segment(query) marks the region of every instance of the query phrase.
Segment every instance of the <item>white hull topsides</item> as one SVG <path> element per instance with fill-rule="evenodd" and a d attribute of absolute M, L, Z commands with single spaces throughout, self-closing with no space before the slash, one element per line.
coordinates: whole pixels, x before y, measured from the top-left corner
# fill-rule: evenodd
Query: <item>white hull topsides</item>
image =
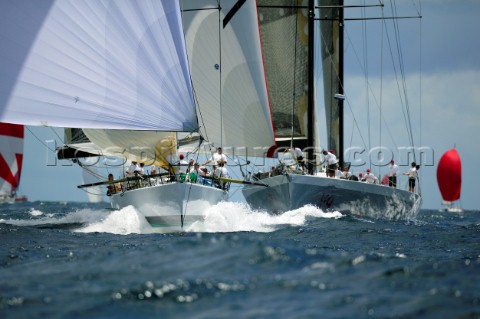
<path fill-rule="evenodd" d="M 262 179 L 261 182 L 266 184 L 270 187 L 247 186 L 242 191 L 247 201 L 253 209 L 262 209 L 270 212 L 279 213 L 303 207 L 308 203 L 326 211 L 335 211 L 374 218 L 399 219 L 409 219 L 415 217 L 421 206 L 422 198 L 417 194 L 386 186 L 348 180 L 308 175 L 286 174 Z"/>
<path fill-rule="evenodd" d="M 140 188 L 118 193 L 111 196 L 111 204 L 113 209 L 120 209 L 132 205 L 137 211 L 143 215 L 152 227 L 161 227 L 171 231 L 179 231 L 197 221 L 203 220 L 207 209 L 223 200 L 227 199 L 228 193 L 220 189 L 210 186 L 200 184 L 185 182 L 171 182 L 163 184 Z"/>

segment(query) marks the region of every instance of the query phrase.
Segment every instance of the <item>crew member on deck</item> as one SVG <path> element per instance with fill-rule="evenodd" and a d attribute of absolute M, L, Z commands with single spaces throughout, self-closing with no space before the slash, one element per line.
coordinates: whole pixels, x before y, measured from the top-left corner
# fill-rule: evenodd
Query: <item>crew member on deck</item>
<path fill-rule="evenodd" d="M 199 168 L 199 163 L 194 163 L 193 167 L 190 169 L 189 174 L 189 178 L 190 182 L 195 183 L 197 182 L 198 176 L 199 176 L 201 172 Z"/>
<path fill-rule="evenodd" d="M 304 153 L 300 148 L 293 146 L 293 148 L 291 149 L 294 153 L 296 160 L 297 163 L 302 172 L 306 173 L 306 167 L 304 157 Z"/>
<path fill-rule="evenodd" d="M 107 185 L 107 196 L 111 196 L 111 195 L 116 193 L 120 191 L 122 191 L 121 190 L 120 186 L 114 183 L 112 183 Z M 110 173 L 108 176 L 108 181 L 112 182 L 114 179 L 113 174 Z"/>
<path fill-rule="evenodd" d="M 369 168 L 368 168 L 364 177 L 365 181 L 368 183 L 377 184 L 378 182 L 378 178 L 372 173 L 371 172 Z"/>
<path fill-rule="evenodd" d="M 140 176 L 143 176 L 145 173 L 144 166 L 146 165 L 143 163 L 139 163 L 139 168 L 138 172 Z"/>
<path fill-rule="evenodd" d="M 226 166 L 227 162 L 227 158 L 226 155 L 222 153 L 222 148 L 220 147 L 218 147 L 216 153 L 212 155 L 213 156 L 202 165 L 203 167 L 213 161 L 214 166 L 219 164 L 219 162 L 223 162 Z"/>
<path fill-rule="evenodd" d="M 390 165 L 388 173 L 389 186 L 392 187 L 396 188 L 397 183 L 397 179 L 398 165 L 395 164 L 393 158 L 390 162 Z"/>
<path fill-rule="evenodd" d="M 409 191 L 413 193 L 415 188 L 415 183 L 417 176 L 417 166 L 419 169 L 419 165 L 418 167 L 415 162 L 412 162 L 410 171 L 408 173 L 404 173 L 404 175 L 408 175 L 409 183 Z"/>
<path fill-rule="evenodd" d="M 225 167 L 223 162 L 219 162 L 218 167 L 214 172 L 214 177 L 217 178 L 228 178 L 229 176 L 229 174 L 227 168 Z M 224 190 L 228 189 L 228 187 L 229 183 L 221 180 L 219 182 L 220 188 L 224 189 Z"/>
<path fill-rule="evenodd" d="M 335 170 L 337 169 L 338 165 L 338 161 L 336 156 L 331 152 L 329 152 L 325 150 L 323 150 L 324 160 L 323 162 L 326 162 L 328 166 L 327 167 L 327 176 L 330 177 L 334 178 L 335 176 Z"/>
<path fill-rule="evenodd" d="M 180 153 L 179 158 L 180 159 L 179 162 L 177 164 L 179 173 L 180 181 L 185 181 L 187 171 L 188 163 L 184 158 L 184 155 Z"/>
<path fill-rule="evenodd" d="M 132 161 L 131 164 L 127 170 L 126 173 L 128 176 L 134 176 L 135 172 L 139 173 L 138 172 L 140 171 L 140 167 L 138 165 L 137 161 Z"/>
<path fill-rule="evenodd" d="M 212 186 L 212 180 L 206 177 L 210 177 L 210 173 L 209 175 L 207 168 L 205 166 L 201 166 L 199 170 L 198 181 L 200 183 L 204 185 Z"/>
<path fill-rule="evenodd" d="M 342 178 L 342 172 L 339 168 L 338 165 L 335 171 L 335 178 L 339 179 Z"/>
<path fill-rule="evenodd" d="M 188 173 L 193 169 L 194 165 L 194 163 L 195 163 L 193 158 L 190 158 L 189 163 L 188 161 L 188 166 L 186 172 Z"/>
<path fill-rule="evenodd" d="M 340 176 L 341 179 L 349 179 L 352 177 L 352 173 L 353 172 L 349 171 L 348 166 L 344 166 Z"/>

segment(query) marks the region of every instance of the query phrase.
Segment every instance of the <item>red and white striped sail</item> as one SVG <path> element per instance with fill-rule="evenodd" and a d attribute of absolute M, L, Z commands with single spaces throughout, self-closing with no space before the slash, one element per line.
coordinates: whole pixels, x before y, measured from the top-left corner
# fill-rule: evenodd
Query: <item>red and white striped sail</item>
<path fill-rule="evenodd" d="M 5 123 L 0 123 L 0 197 L 9 197 L 13 198 L 16 190 L 19 186 L 22 167 L 23 156 L 24 126 L 15 124 Z"/>
<path fill-rule="evenodd" d="M 440 160 L 438 164 L 437 171 L 437 179 L 440 190 L 443 200 L 448 201 L 454 201 L 460 199 L 461 187 L 461 162 L 460 157 L 456 149 L 451 149 L 444 153 Z"/>

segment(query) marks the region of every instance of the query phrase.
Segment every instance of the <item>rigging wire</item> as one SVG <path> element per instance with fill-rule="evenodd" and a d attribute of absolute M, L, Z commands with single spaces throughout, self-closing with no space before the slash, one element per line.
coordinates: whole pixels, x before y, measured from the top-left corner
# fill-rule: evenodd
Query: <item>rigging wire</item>
<path fill-rule="evenodd" d="M 410 143 L 413 148 L 414 144 L 413 139 L 413 134 L 411 125 L 410 114 L 410 110 L 406 90 L 406 80 L 404 70 L 403 59 L 403 55 L 400 46 L 400 35 L 397 22 L 393 18 L 392 23 L 394 28 L 395 40 L 399 62 L 399 67 L 402 80 L 403 96 L 402 94 L 402 90 L 399 83 L 398 76 L 396 76 L 397 88 L 399 92 L 399 96 L 403 106 L 402 111 L 404 118 L 408 138 Z M 387 37 L 390 49 L 390 53 L 392 60 L 392 64 L 396 75 L 397 71 L 396 65 L 394 61 L 391 42 L 387 32 Z M 395 4 L 391 1 L 392 14 L 395 15 L 396 13 L 396 8 Z M 415 154 L 413 151 L 414 161 L 416 161 Z"/>
<path fill-rule="evenodd" d="M 396 148 L 397 146 L 394 139 L 387 122 L 384 116 L 382 114 L 382 119 L 393 144 L 394 144 Z M 380 104 L 377 99 L 375 94 L 371 89 L 371 85 L 368 87 L 370 88 L 370 92 L 369 92 L 372 96 L 376 106 L 378 107 L 376 108 L 380 108 Z M 361 65 L 360 60 L 358 54 L 355 49 L 353 45 L 352 45 L 355 55 L 356 59 L 360 66 Z M 347 36 L 349 40 L 350 42 L 351 40 L 351 39 L 347 32 Z M 364 71 L 363 68 L 362 71 Z"/>
<path fill-rule="evenodd" d="M 220 67 L 218 68 L 219 72 L 219 92 L 222 92 L 222 52 L 221 48 L 222 48 L 221 26 L 221 11 L 220 0 L 217 1 L 218 5 L 218 19 L 219 19 L 218 23 L 219 51 L 219 61 Z M 220 146 L 223 146 L 223 111 L 222 94 L 219 95 L 220 127 Z"/>
<path fill-rule="evenodd" d="M 184 210 L 182 206 L 181 219 L 181 228 L 183 229 L 185 218 L 187 212 L 187 208 L 190 201 L 189 200 L 193 183 L 190 182 L 189 184 L 186 201 L 184 208 Z M 200 152 L 196 153 L 195 161 L 193 162 L 198 163 L 198 159 L 200 155 L 199 153 Z M 186 174 L 186 179 L 188 178 L 190 165 L 187 167 Z M 199 145 L 195 148 L 199 150 L 200 147 L 202 143 L 202 142 L 201 138 L 199 141 Z"/>
<path fill-rule="evenodd" d="M 298 5 L 297 7 L 296 5 L 294 9 L 296 13 L 295 16 L 295 35 L 294 56 L 294 66 L 293 71 L 294 69 L 293 82 L 292 84 L 293 88 L 292 106 L 291 121 L 291 136 L 290 147 L 293 148 L 293 144 L 295 128 L 294 125 L 295 112 L 296 90 L 296 79 L 297 75 L 295 71 L 296 70 L 297 60 L 297 53 L 298 31 Z"/>
<path fill-rule="evenodd" d="M 365 141 L 365 140 L 359 126 L 352 108 L 348 98 L 348 94 L 345 94 L 347 105 L 349 108 L 351 112 L 353 120 L 354 125 L 357 129 L 361 139 L 365 148 L 367 147 Z M 330 67 L 334 69 L 338 81 L 341 87 L 343 92 L 345 92 L 345 90 L 344 83 L 341 83 L 338 71 L 335 61 L 333 60 L 333 56 L 329 53 Z M 326 39 L 324 38 L 322 33 L 320 33 L 321 35 L 321 39 L 325 46 L 325 47 L 329 47 L 328 46 Z M 344 28 L 346 33 L 349 34 L 346 30 L 348 29 Z M 353 138 L 353 129 L 352 131 L 352 140 Z M 358 56 L 357 54 L 357 58 L 358 60 Z"/>
<path fill-rule="evenodd" d="M 369 84 L 368 59 L 368 42 L 367 33 L 366 20 L 363 20 L 362 23 L 362 31 L 363 45 L 363 55 L 364 59 L 363 60 L 365 84 L 365 89 L 366 95 L 365 95 L 367 110 L 367 127 L 368 145 L 368 149 L 371 150 L 371 126 L 370 117 L 371 119 L 370 112 L 369 94 L 370 88 Z M 365 19 L 366 17 L 365 7 L 362 5 L 361 13 L 363 18 Z M 365 1 L 363 1 L 363 5 L 365 5 Z M 369 166 L 371 170 L 371 162 Z"/>
<path fill-rule="evenodd" d="M 384 26 L 385 25 L 381 24 L 380 55 L 380 95 L 379 99 L 380 103 L 379 108 L 379 146 L 382 147 L 382 115 L 383 107 L 382 109 L 383 103 L 383 63 L 384 35 Z M 382 20 L 384 17 L 384 8 L 382 5 L 381 10 Z M 381 168 L 382 167 L 378 166 L 378 173 L 381 177 Z"/>
<path fill-rule="evenodd" d="M 57 132 L 53 127 L 49 126 L 48 126 L 58 138 L 60 141 L 65 140 L 59 136 Z"/>
<path fill-rule="evenodd" d="M 397 47 L 402 78 L 403 95 L 400 95 L 401 104 L 404 105 L 403 100 L 404 98 L 406 101 L 406 106 L 402 110 L 404 118 L 407 135 L 412 146 L 414 145 L 413 132 L 411 118 L 410 104 L 408 102 L 406 84 L 405 69 L 403 61 L 403 56 L 400 44 L 400 35 L 398 29 L 397 24 L 394 24 L 395 30 L 396 31 L 395 36 Z M 388 134 L 390 137 L 394 145 L 398 148 L 393 137 L 389 127 L 384 117 L 382 108 L 383 102 L 383 51 L 382 49 L 381 58 L 381 73 L 380 104 L 376 101 L 375 95 L 371 90 L 371 86 L 367 85 L 375 101 L 380 113 L 380 144 L 381 146 L 382 134 L 382 127 L 381 122 L 383 121 Z M 395 74 L 398 74 L 395 62 L 394 64 L 392 45 L 387 31 L 386 33 L 387 37 L 387 41 L 389 46 Z M 386 25 L 384 19 L 382 19 L 383 23 L 382 28 L 382 35 L 381 40 L 383 49 L 384 43 L 384 29 Z M 354 122 L 360 132 L 358 125 L 350 105 L 348 104 L 352 112 L 354 118 Z M 392 3 L 392 11 L 395 17 L 397 14 L 397 10 L 393 11 L 394 3 Z M 396 76 L 398 89 L 401 93 L 400 84 L 398 83 L 398 79 Z M 347 36 L 350 42 L 352 42 L 347 30 Z M 353 47 L 358 62 L 359 60 L 358 55 Z M 351 144 L 353 139 L 353 130 L 352 132 Z M 384 16 L 383 7 L 382 9 L 382 17 Z M 414 153 L 414 161 L 415 159 L 415 151 Z M 370 142 L 370 136 L 369 138 L 369 144 Z M 419 13 L 420 17 L 421 13 Z"/>
<path fill-rule="evenodd" d="M 351 106 L 348 101 L 348 96 L 346 96 L 347 103 L 352 113 L 353 118 L 354 116 L 356 126 L 361 137 L 363 142 L 364 146 L 367 147 L 366 143 L 364 139 L 359 126 L 358 123 L 355 118 L 355 114 L 353 112 L 353 108 L 351 108 Z M 357 52 L 349 34 L 347 30 L 346 33 L 347 38 L 351 45 L 355 55 L 358 65 L 362 66 L 359 56 Z M 395 143 L 395 141 L 387 123 L 383 115 L 382 114 L 382 119 L 391 139 L 393 144 L 397 147 Z M 369 85 L 370 90 L 369 94 L 371 94 L 376 105 L 378 109 L 379 107 L 379 103 L 374 92 L 371 89 L 371 85 Z M 362 72 L 366 72 L 365 71 L 362 67 Z"/>
<path fill-rule="evenodd" d="M 206 128 L 205 127 L 205 123 L 202 111 L 196 94 L 195 87 L 193 84 L 193 80 L 190 72 L 189 77 L 193 93 L 194 101 L 195 99 L 196 111 L 197 111 L 199 116 L 197 118 L 200 122 L 198 126 L 198 132 L 201 138 L 202 138 L 202 134 L 200 134 L 200 128 L 202 127 Z M 205 128 L 203 133 L 203 134 L 206 140 L 209 141 L 208 133 L 206 129 Z M 219 10 L 220 12 L 220 4 L 218 0 L 217 2 L 217 8 L 207 9 L 210 10 Z M 210 152 L 213 153 L 212 151 L 212 147 L 210 143 L 206 143 L 209 147 Z M 188 53 L 187 55 L 187 60 L 189 65 L 190 64 L 189 57 Z M 186 12 L 182 10 L 182 19 L 185 13 Z M 184 36 L 185 46 L 187 47 L 186 39 Z M 199 144 L 198 149 L 200 149 L 200 145 Z M 195 152 L 195 150 L 191 152 Z M 194 132 L 189 132 L 192 133 Z"/>
<path fill-rule="evenodd" d="M 359 125 L 352 107 L 350 103 L 347 94 L 346 101 L 352 115 L 353 121 L 352 127 L 356 127 L 362 141 L 364 147 L 367 148 L 367 144 L 366 143 Z M 397 148 L 395 141 L 390 130 L 385 118 L 381 115 L 386 127 L 388 133 L 392 141 Z M 356 57 L 358 62 L 360 60 L 358 54 L 355 49 L 354 45 L 351 45 L 354 51 Z M 345 29 L 349 43 L 349 44 L 353 44 L 348 32 L 346 28 Z M 353 129 L 350 141 L 350 148 L 353 141 L 354 131 Z M 329 57 L 331 61 L 331 65 L 335 68 L 335 64 L 331 55 Z M 371 93 L 373 96 L 376 103 L 377 107 L 379 107 L 378 103 L 376 100 L 375 95 L 372 91 Z M 326 39 L 322 36 L 322 40 L 326 45 Z M 338 81 L 339 79 L 338 72 L 336 72 Z M 371 92 L 371 87 L 369 84 L 368 87 Z M 339 84 L 343 87 L 343 83 Z M 361 65 L 360 61 L 358 65 Z"/>
<path fill-rule="evenodd" d="M 107 178 L 102 174 L 94 172 L 93 170 L 88 167 L 90 166 L 86 166 L 81 163 L 81 161 L 77 160 L 76 162 L 80 167 L 86 171 L 91 175 L 100 180 L 106 180 Z"/>
<path fill-rule="evenodd" d="M 57 151 L 56 150 L 49 148 L 49 146 L 45 143 L 37 136 L 33 132 L 28 126 L 24 126 L 32 135 L 35 139 L 36 139 L 44 146 L 50 151 L 53 152 Z"/>
<path fill-rule="evenodd" d="M 422 62 L 423 50 L 422 45 L 423 41 L 422 40 L 423 32 L 422 23 L 422 19 L 420 19 L 419 24 L 420 33 L 419 58 L 419 66 L 420 70 L 419 75 L 419 87 L 420 85 L 419 99 L 419 145 L 422 146 Z M 421 2 L 419 2 L 420 12 L 419 11 L 419 16 L 421 16 Z M 420 174 L 419 175 L 423 176 L 423 170 L 420 170 Z M 420 189 L 420 180 L 419 182 L 419 191 Z M 421 157 L 419 160 L 421 161 Z"/>

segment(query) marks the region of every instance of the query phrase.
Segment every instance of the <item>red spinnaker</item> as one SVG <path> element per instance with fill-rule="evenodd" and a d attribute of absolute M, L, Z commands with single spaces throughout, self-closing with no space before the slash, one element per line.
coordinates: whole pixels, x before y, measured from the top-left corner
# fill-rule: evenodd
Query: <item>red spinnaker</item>
<path fill-rule="evenodd" d="M 461 161 L 458 153 L 456 149 L 450 149 L 442 156 L 438 164 L 437 171 L 437 179 L 440 190 L 442 197 L 445 201 L 454 201 L 460 199 L 461 187 Z"/>

